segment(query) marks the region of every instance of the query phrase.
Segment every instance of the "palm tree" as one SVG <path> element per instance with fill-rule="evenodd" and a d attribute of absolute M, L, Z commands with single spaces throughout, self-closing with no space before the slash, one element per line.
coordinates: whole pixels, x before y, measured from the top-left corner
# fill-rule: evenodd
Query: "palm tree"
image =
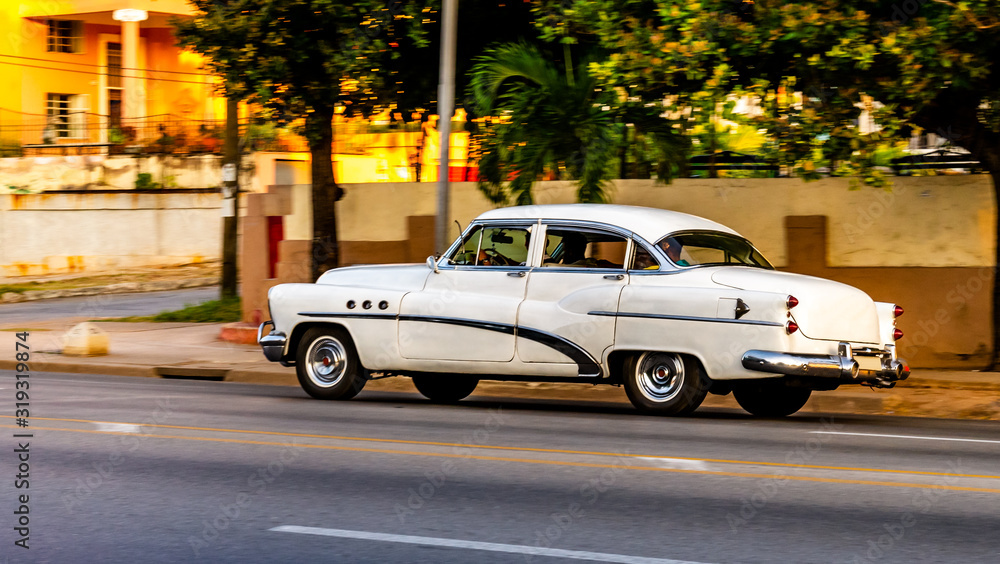
<path fill-rule="evenodd" d="M 548 170 L 560 177 L 579 181 L 578 200 L 582 202 L 607 202 L 606 180 L 618 170 L 615 159 L 620 143 L 621 127 L 612 108 L 613 96 L 596 88 L 595 82 L 582 64 L 575 73 L 561 73 L 533 46 L 523 43 L 511 43 L 488 49 L 473 68 L 469 91 L 477 116 L 491 116 L 476 134 L 479 150 L 480 189 L 495 203 L 504 203 L 512 199 L 517 204 L 528 204 L 533 202 L 531 190 L 533 183 Z"/>
<path fill-rule="evenodd" d="M 662 108 L 655 104 L 635 104 L 613 89 L 599 87 L 583 61 L 573 73 L 567 52 L 566 73 L 561 72 L 533 46 L 525 43 L 509 43 L 488 49 L 473 68 L 469 91 L 475 113 L 480 116 L 491 116 L 475 135 L 479 154 L 479 187 L 493 203 L 531 204 L 533 200 L 531 187 L 547 170 L 559 177 L 578 181 L 577 200 L 581 202 L 608 202 L 607 179 L 624 174 L 626 155 L 651 155 L 655 160 L 653 169 L 660 180 L 668 181 L 686 167 L 686 155 L 689 143 L 683 132 L 662 116 Z"/>

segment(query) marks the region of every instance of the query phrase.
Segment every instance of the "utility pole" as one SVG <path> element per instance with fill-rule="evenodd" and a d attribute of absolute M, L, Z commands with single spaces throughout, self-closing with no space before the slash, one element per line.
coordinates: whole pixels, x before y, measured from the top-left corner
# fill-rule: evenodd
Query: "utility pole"
<path fill-rule="evenodd" d="M 238 118 L 239 100 L 233 97 L 227 97 L 226 132 L 225 136 L 222 192 L 223 240 L 223 257 L 221 287 L 221 299 L 237 297 L 237 240 L 239 207 L 238 202 L 238 175 L 240 160 Z"/>
<path fill-rule="evenodd" d="M 451 241 L 448 236 L 449 216 L 449 178 L 451 119 L 454 112 L 455 64 L 458 0 L 443 0 L 438 102 L 440 146 L 439 171 L 437 198 L 437 212 L 435 226 L 435 252 L 443 253 Z"/>

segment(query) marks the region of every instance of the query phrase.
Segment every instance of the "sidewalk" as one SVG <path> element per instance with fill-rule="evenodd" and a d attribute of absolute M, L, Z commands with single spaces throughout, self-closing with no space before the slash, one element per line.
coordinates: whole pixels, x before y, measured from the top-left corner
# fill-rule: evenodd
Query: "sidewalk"
<path fill-rule="evenodd" d="M 137 268 L 111 273 L 98 273 L 20 277 L 0 277 L 0 304 L 15 303 L 44 299 L 126 293 L 161 291 L 210 286 L 219 284 L 221 265 L 217 261 L 173 266 Z"/>
<path fill-rule="evenodd" d="M 33 372 L 95 373 L 144 377 L 182 377 L 262 384 L 298 386 L 294 370 L 266 361 L 257 346 L 228 343 L 218 339 L 223 324 L 98 322 L 98 326 L 110 335 L 110 355 L 98 357 L 69 357 L 61 354 L 61 335 L 85 318 L 69 318 L 35 323 L 28 327 L 31 352 L 30 366 Z M 909 379 L 889 390 L 874 390 L 860 386 L 844 386 L 834 392 L 815 392 L 803 412 L 841 413 L 1000 420 L 1000 373 L 916 369 Z M 482 382 L 474 394 L 484 396 L 627 403 L 624 391 L 618 387 L 581 384 Z M 15 369 L 15 331 L 27 328 L 5 324 L 0 318 L 0 369 Z M 365 390 L 416 392 L 408 378 L 388 378 L 369 382 Z M 710 395 L 704 406 L 739 408 L 731 395 L 725 397 Z"/>

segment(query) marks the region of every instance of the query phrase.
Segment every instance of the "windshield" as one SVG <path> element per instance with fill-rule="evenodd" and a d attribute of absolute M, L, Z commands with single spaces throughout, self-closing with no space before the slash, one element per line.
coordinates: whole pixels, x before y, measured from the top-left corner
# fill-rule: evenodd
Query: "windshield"
<path fill-rule="evenodd" d="M 698 233 L 677 234 L 662 238 L 657 245 L 675 265 L 682 266 L 713 265 L 742 265 L 770 269 L 774 267 L 747 241 L 737 236 L 716 232 L 701 232 Z"/>

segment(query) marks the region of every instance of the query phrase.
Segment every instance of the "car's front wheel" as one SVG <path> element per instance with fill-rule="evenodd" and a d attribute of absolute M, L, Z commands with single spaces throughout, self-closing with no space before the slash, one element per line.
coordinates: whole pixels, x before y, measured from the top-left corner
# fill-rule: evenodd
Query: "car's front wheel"
<path fill-rule="evenodd" d="M 708 392 L 710 384 L 696 359 L 674 353 L 654 352 L 647 352 L 631 356 L 624 364 L 623 383 L 627 396 L 635 407 L 642 411 L 666 415 L 684 415 L 692 412 L 700 406 Z"/>
<path fill-rule="evenodd" d="M 354 345 L 349 335 L 344 329 L 337 327 L 315 327 L 306 331 L 299 343 L 296 358 L 296 371 L 301 386 L 313 398 L 329 400 L 344 400 L 352 398 L 360 392 L 367 380 L 367 372 L 361 365 Z"/>
<path fill-rule="evenodd" d="M 733 393 L 736 400 L 742 408 L 753 415 L 760 417 L 783 417 L 793 414 L 801 409 L 807 402 L 811 394 L 811 390 L 807 388 L 789 387 L 779 380 L 764 380 L 742 383 L 734 387 Z"/>
<path fill-rule="evenodd" d="M 439 374 L 412 375 L 412 381 L 419 392 L 432 401 L 439 403 L 455 403 L 469 396 L 477 387 L 479 380 L 473 377 L 459 375 Z"/>

